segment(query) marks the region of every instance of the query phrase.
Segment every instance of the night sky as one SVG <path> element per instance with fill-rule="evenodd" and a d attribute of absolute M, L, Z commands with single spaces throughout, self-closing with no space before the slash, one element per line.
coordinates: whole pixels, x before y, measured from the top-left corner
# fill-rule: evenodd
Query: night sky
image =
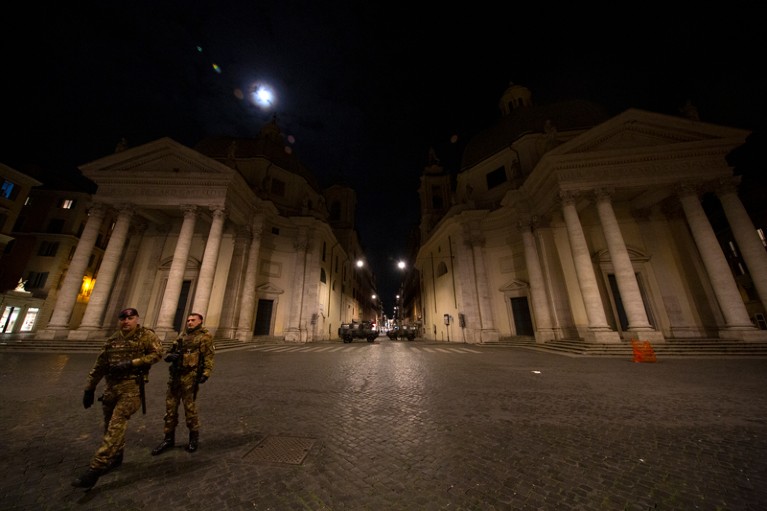
<path fill-rule="evenodd" d="M 190 147 L 207 135 L 254 136 L 274 114 L 285 135 L 293 136 L 293 152 L 317 177 L 322 187 L 343 181 L 358 192 L 358 229 L 387 309 L 398 281 L 393 261 L 406 255 L 407 233 L 418 224 L 418 183 L 430 146 L 447 166 L 456 166 L 464 143 L 499 116 L 498 100 L 510 81 L 530 88 L 537 105 L 576 97 L 594 100 L 616 114 L 631 107 L 676 115 L 689 98 L 696 106 L 703 121 L 754 130 L 762 128 L 765 114 L 765 7 L 728 14 L 718 11 L 675 12 L 643 3 L 641 12 L 589 12 L 583 5 L 562 9 L 550 4 L 502 9 L 471 2 L 470 7 L 423 11 L 424 7 L 396 8 L 393 3 L 320 1 L 136 1 L 118 5 L 114 2 L 61 2 L 50 7 L 29 3 L 7 18 L 2 34 L 3 74 L 2 118 L 5 126 L 0 161 L 22 171 L 35 164 L 59 175 L 77 171 L 78 166 L 110 154 L 123 136 L 132 147 L 166 136 Z M 257 84 L 269 84 L 277 95 L 270 109 L 261 109 L 249 101 L 247 92 Z"/>

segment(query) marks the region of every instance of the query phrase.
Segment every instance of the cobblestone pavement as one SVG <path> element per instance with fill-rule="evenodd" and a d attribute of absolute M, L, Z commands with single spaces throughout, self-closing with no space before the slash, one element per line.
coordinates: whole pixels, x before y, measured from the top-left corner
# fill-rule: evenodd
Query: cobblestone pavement
<path fill-rule="evenodd" d="M 15 510 L 583 510 L 762 510 L 767 500 L 767 359 L 673 359 L 637 364 L 629 358 L 576 358 L 518 348 L 394 341 L 382 337 L 374 343 L 259 346 L 218 353 L 214 374 L 200 390 L 201 448 L 192 455 L 179 446 L 157 457 L 149 453 L 162 438 L 162 417 L 167 365 L 162 361 L 150 372 L 146 413 L 130 419 L 124 465 L 102 477 L 90 492 L 69 485 L 84 468 L 101 440 L 100 407 L 83 410 L 81 391 L 94 354 L 0 352 L 0 510 Z M 187 440 L 183 424 L 176 437 Z"/>

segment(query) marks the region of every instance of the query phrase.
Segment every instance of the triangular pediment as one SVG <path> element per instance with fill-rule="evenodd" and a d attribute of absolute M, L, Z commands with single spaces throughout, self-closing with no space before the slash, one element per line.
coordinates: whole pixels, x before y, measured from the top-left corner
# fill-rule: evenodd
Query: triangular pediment
<path fill-rule="evenodd" d="M 267 282 L 256 287 L 256 291 L 259 295 L 270 294 L 280 294 L 284 293 L 284 290 L 275 285 L 270 282 Z"/>
<path fill-rule="evenodd" d="M 154 179 L 171 178 L 177 178 L 187 180 L 191 177 L 214 177 L 218 175 L 225 176 L 230 175 L 234 171 L 225 165 L 177 142 L 166 137 L 143 145 L 123 150 L 81 166 L 83 174 L 98 184 L 106 179 L 114 179 L 143 180 L 146 176 Z"/>
<path fill-rule="evenodd" d="M 563 144 L 547 153 L 547 159 L 578 155 L 586 153 L 600 153 L 604 155 L 631 152 L 659 152 L 665 146 L 676 151 L 683 146 L 691 147 L 714 144 L 721 140 L 745 139 L 749 131 L 692 120 L 682 117 L 660 114 L 637 109 L 629 109 Z"/>
<path fill-rule="evenodd" d="M 504 292 L 509 292 L 522 290 L 527 288 L 530 286 L 527 282 L 520 280 L 514 279 L 499 288 L 499 291 Z"/>

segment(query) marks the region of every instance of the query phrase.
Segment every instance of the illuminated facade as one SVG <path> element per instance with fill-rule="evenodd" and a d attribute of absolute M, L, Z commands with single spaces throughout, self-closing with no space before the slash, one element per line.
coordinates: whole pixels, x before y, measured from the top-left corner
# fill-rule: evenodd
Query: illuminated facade
<path fill-rule="evenodd" d="M 421 202 L 420 245 L 416 261 L 420 297 L 416 313 L 422 319 L 426 339 L 486 343 L 511 338 L 533 338 L 539 343 L 576 338 L 587 343 L 619 343 L 639 339 L 661 342 L 677 338 L 712 338 L 767 341 L 764 318 L 767 307 L 767 250 L 736 192 L 739 181 L 725 157 L 743 143 L 750 132 L 702 122 L 694 115 L 678 117 L 631 109 L 611 118 L 591 102 L 575 101 L 537 107 L 527 88 L 511 84 L 500 101 L 501 119 L 467 144 L 459 173 L 449 172 L 434 155 L 422 174 L 419 193 Z M 733 236 L 729 244 L 719 239 L 710 219 L 712 207 L 725 219 Z"/>
<path fill-rule="evenodd" d="M 67 266 L 50 271 L 43 309 L 33 335 L 40 339 L 100 339 L 115 328 L 117 312 L 127 306 L 139 309 L 142 324 L 153 328 L 164 339 L 175 337 L 189 312 L 203 313 L 206 325 L 217 338 L 235 338 L 245 342 L 265 338 L 296 342 L 335 338 L 341 322 L 377 316 L 370 297 L 376 289 L 369 268 L 356 268 L 352 262 L 363 256 L 354 226 L 354 192 L 339 186 L 320 191 L 310 172 L 291 154 L 275 121 L 269 122 L 255 138 L 211 138 L 202 141 L 193 149 L 166 138 L 132 148 L 119 146 L 115 153 L 80 167 L 84 175 L 98 186 L 87 201 L 77 198 L 72 207 L 83 207 L 76 237 L 67 231 L 68 247 L 58 247 Z M 29 256 L 20 275 L 28 275 L 34 262 Z M 43 240 L 36 236 L 31 250 L 39 251 Z"/>

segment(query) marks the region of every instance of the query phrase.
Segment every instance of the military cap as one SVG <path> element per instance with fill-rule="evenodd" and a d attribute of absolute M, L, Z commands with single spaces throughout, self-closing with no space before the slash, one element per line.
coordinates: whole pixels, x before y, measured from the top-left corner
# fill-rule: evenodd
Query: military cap
<path fill-rule="evenodd" d="M 130 316 L 139 316 L 139 315 L 138 311 L 134 308 L 126 308 L 119 313 L 118 318 L 122 319 L 126 318 Z"/>

